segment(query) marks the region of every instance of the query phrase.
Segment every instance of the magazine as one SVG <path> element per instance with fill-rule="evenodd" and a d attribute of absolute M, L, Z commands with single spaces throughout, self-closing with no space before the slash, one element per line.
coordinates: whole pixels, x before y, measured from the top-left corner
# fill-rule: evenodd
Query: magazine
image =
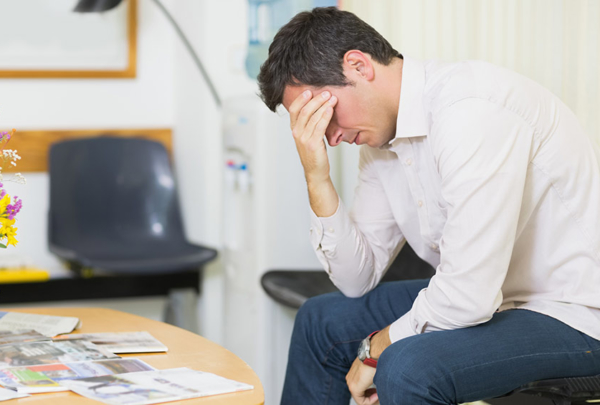
<path fill-rule="evenodd" d="M 56 341 L 71 340 L 82 340 L 89 341 L 115 354 L 128 353 L 139 353 L 162 352 L 167 352 L 168 348 L 149 333 L 147 332 L 119 332 L 115 333 L 102 333 L 80 334 L 72 334 L 59 336 L 53 339 Z"/>
<path fill-rule="evenodd" d="M 66 363 L 62 364 L 60 363 L 32 366 L 15 367 L 4 369 L 0 371 L 0 382 L 4 387 L 12 389 L 20 393 L 37 393 L 61 391 L 68 391 L 68 388 L 62 386 L 57 382 L 65 380 L 135 372 L 156 370 L 153 367 L 138 359 L 132 358 L 124 359 L 104 360 Z"/>
<path fill-rule="evenodd" d="M 3 401 L 13 399 L 27 397 L 31 395 L 26 394 L 18 393 L 12 390 L 7 389 L 3 388 L 0 388 L 0 401 Z"/>
<path fill-rule="evenodd" d="M 11 367 L 71 362 L 80 361 L 118 358 L 120 357 L 97 346 L 90 342 L 77 340 L 75 341 L 53 342 L 39 342 L 23 343 L 0 346 L 0 369 Z"/>
<path fill-rule="evenodd" d="M 0 346 L 8 345 L 18 343 L 32 342 L 39 341 L 50 341 L 52 339 L 33 330 L 17 330 L 13 331 L 5 330 L 0 330 Z"/>
<path fill-rule="evenodd" d="M 81 324 L 78 318 L 72 317 L 67 317 L 11 312 L 6 312 L 0 311 L 0 330 L 11 330 L 11 331 L 31 329 L 49 337 L 72 332 L 75 328 L 80 327 Z"/>
<path fill-rule="evenodd" d="M 228 393 L 253 389 L 253 386 L 221 377 L 213 374 L 192 370 L 188 368 L 170 369 L 114 375 L 61 381 L 60 384 L 85 397 L 113 405 L 144 405 Z"/>

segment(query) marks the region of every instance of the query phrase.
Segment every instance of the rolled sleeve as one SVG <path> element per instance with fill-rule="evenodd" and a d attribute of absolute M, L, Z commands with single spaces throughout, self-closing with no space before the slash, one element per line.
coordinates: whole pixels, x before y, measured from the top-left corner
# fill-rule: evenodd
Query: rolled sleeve
<path fill-rule="evenodd" d="M 332 216 L 326 217 L 318 217 L 311 208 L 310 213 L 311 221 L 310 236 L 311 244 L 317 255 L 317 257 L 327 272 L 331 274 L 331 269 L 329 265 L 329 261 L 326 254 L 331 255 L 335 250 L 336 244 L 347 234 L 351 231 L 351 223 L 344 204 L 340 198 L 336 212 Z"/>
<path fill-rule="evenodd" d="M 318 217 L 311 209 L 311 244 L 319 260 L 335 285 L 348 297 L 357 297 L 363 295 L 376 286 L 391 262 L 403 245 L 403 237 L 392 213 L 391 209 L 368 150 L 361 149 L 359 183 L 355 191 L 354 205 L 351 213 L 348 212 L 343 202 L 339 201 L 337 210 L 331 217 Z"/>

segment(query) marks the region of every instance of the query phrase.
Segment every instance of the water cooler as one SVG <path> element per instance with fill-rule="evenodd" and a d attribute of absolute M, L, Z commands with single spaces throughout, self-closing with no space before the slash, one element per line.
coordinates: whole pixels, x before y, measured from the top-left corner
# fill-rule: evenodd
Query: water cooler
<path fill-rule="evenodd" d="M 309 204 L 303 172 L 291 133 L 288 114 L 270 112 L 256 95 L 226 100 L 223 111 L 224 151 L 224 202 L 223 259 L 225 276 L 224 287 L 224 346 L 246 361 L 257 373 L 264 385 L 266 404 L 279 404 L 295 311 L 288 310 L 271 300 L 262 290 L 259 279 L 266 271 L 274 269 L 315 269 L 322 268 L 309 244 Z"/>

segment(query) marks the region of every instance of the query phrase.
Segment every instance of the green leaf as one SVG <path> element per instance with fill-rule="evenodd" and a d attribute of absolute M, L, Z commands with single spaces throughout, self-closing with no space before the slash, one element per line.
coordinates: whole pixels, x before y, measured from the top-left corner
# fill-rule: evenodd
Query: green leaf
<path fill-rule="evenodd" d="M 0 248 L 7 248 L 7 246 L 1 243 L 0 244 Z"/>

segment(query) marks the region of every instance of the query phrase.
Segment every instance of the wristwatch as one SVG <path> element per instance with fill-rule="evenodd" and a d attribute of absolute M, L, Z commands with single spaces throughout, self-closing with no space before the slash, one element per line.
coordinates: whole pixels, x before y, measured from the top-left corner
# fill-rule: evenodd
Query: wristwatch
<path fill-rule="evenodd" d="M 377 364 L 377 360 L 372 358 L 370 355 L 371 341 L 372 336 L 379 332 L 379 330 L 373 332 L 361 342 L 358 351 L 357 356 L 359 360 L 363 362 L 363 364 L 376 368 Z"/>

